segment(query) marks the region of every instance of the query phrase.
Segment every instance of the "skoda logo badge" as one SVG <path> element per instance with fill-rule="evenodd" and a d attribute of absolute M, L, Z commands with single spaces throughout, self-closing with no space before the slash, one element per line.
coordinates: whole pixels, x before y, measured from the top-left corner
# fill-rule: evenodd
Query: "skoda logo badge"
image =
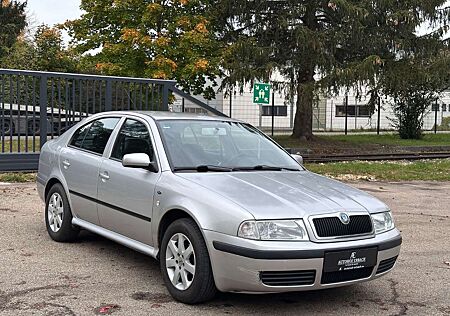
<path fill-rule="evenodd" d="M 350 220 L 350 218 L 348 214 L 344 213 L 340 213 L 339 216 L 340 221 L 344 224 L 346 225 L 349 224 Z"/>

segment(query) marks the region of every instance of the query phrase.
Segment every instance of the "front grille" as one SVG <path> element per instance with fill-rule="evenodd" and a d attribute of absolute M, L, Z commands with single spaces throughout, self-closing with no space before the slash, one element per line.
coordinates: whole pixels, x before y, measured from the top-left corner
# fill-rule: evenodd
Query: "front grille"
<path fill-rule="evenodd" d="M 293 286 L 310 285 L 314 284 L 316 272 L 315 270 L 302 270 L 300 271 L 282 271 L 260 272 L 260 278 L 263 284 L 270 286 Z"/>
<path fill-rule="evenodd" d="M 351 215 L 349 224 L 343 224 L 337 216 L 333 217 L 328 217 L 314 218 L 313 221 L 317 235 L 321 238 L 347 236 L 365 234 L 372 232 L 372 223 L 370 215 Z"/>
<path fill-rule="evenodd" d="M 387 271 L 393 268 L 397 258 L 397 257 L 398 256 L 387 259 L 381 261 L 378 267 L 376 274 L 379 274 Z"/>
<path fill-rule="evenodd" d="M 354 280 L 362 279 L 367 278 L 372 274 L 373 268 L 374 267 L 366 267 L 368 268 L 363 268 L 345 271 L 328 272 L 324 272 L 322 275 L 321 283 L 323 284 L 327 284 L 336 283 Z"/>

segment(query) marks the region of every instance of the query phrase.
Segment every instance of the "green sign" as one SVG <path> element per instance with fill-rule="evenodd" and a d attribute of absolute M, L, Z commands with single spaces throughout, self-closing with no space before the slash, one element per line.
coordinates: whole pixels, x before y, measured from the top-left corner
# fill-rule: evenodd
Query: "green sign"
<path fill-rule="evenodd" d="M 255 85 L 254 83 L 253 99 L 253 103 L 260 104 L 269 104 L 270 96 L 270 91 L 271 87 L 270 84 L 256 83 Z"/>

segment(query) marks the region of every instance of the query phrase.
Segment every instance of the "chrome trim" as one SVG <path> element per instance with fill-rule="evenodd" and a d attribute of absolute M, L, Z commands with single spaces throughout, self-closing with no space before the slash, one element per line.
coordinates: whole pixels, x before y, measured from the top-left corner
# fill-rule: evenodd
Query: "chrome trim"
<path fill-rule="evenodd" d="M 317 218 L 321 218 L 336 217 L 340 220 L 340 214 L 344 212 L 340 211 L 339 212 L 329 213 L 326 214 L 312 215 L 308 217 L 308 222 L 312 231 L 314 235 L 314 239 L 310 239 L 313 241 L 322 242 L 337 242 L 351 240 L 357 240 L 375 237 L 375 232 L 373 222 L 370 213 L 363 211 L 344 211 L 349 217 L 359 215 L 364 215 L 369 216 L 371 222 L 372 228 L 371 232 L 362 234 L 348 235 L 343 236 L 321 237 L 318 236 L 313 220 Z"/>

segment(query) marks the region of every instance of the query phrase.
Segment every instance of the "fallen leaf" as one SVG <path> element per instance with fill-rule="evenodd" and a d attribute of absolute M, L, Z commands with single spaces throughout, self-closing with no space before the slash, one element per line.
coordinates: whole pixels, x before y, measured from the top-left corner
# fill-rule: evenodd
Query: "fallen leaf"
<path fill-rule="evenodd" d="M 112 304 L 108 305 L 103 305 L 99 307 L 94 310 L 95 313 L 101 315 L 107 315 L 111 314 L 116 311 L 120 309 L 120 306 L 116 304 Z"/>

